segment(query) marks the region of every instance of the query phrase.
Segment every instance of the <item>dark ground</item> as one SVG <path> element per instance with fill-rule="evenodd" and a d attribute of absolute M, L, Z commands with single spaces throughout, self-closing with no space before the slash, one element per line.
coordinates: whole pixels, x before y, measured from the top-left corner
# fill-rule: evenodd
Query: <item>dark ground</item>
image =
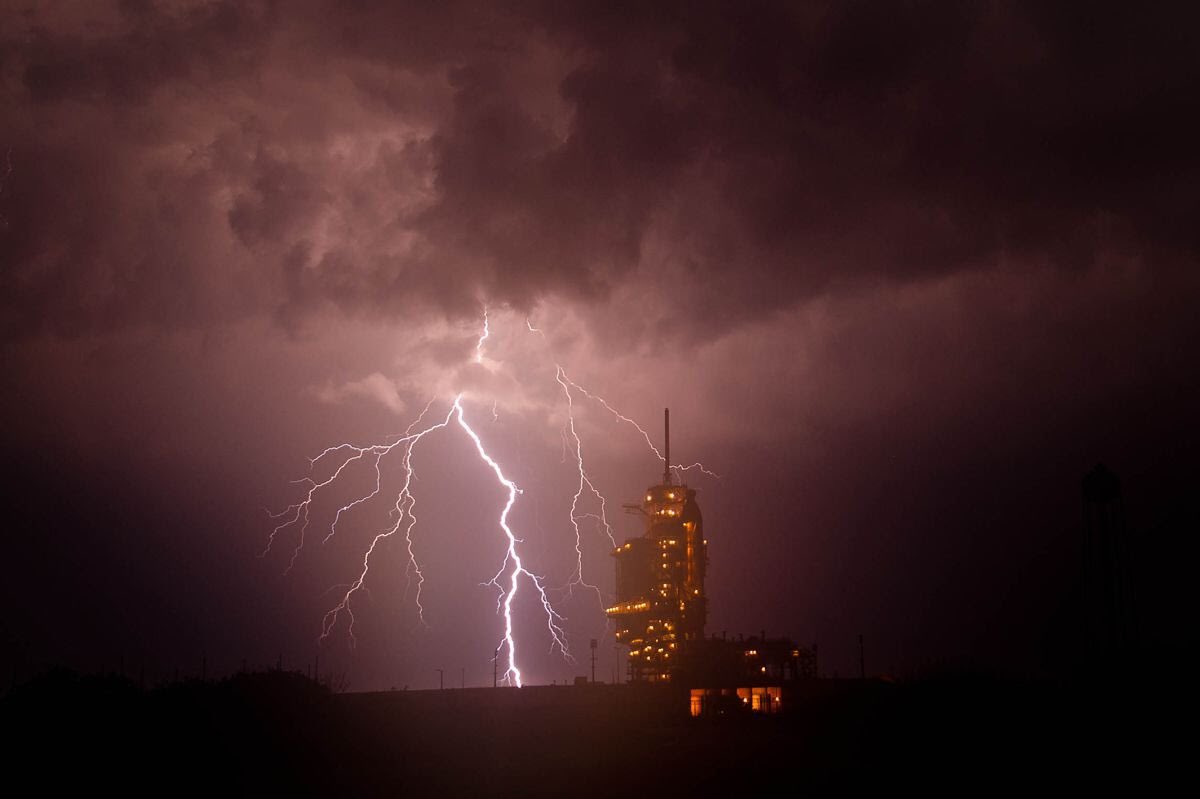
<path fill-rule="evenodd" d="M 70 788 L 113 789 L 135 794 L 192 792 L 271 795 L 678 796 L 769 788 L 798 793 L 815 789 L 915 788 L 923 790 L 1154 788 L 1179 775 L 1190 754 L 1186 730 L 1195 705 L 1195 689 L 1104 681 L 1093 685 L 1003 682 L 975 677 L 949 677 L 908 683 L 816 681 L 786 716 L 692 720 L 673 697 L 623 686 L 547 687 L 337 695 L 299 673 L 275 672 L 241 675 L 219 682 L 190 681 L 143 690 L 129 679 L 50 672 L 10 691 L 0 704 L 7 792 L 22 784 L 48 795 Z"/>

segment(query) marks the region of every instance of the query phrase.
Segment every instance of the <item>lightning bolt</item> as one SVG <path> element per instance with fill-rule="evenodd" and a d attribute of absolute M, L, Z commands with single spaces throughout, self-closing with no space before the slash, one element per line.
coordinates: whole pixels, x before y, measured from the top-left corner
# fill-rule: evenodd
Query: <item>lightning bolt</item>
<path fill-rule="evenodd" d="M 507 537 L 508 545 L 504 562 L 488 584 L 493 585 L 501 592 L 498 607 L 502 605 L 505 622 L 505 629 L 501 644 L 508 652 L 508 664 L 504 679 L 520 688 L 522 684 L 521 673 L 516 663 L 516 643 L 513 633 L 512 604 L 517 594 L 521 576 L 528 578 L 537 592 L 547 619 L 547 626 L 552 641 L 551 650 L 557 647 L 565 658 L 572 659 L 565 641 L 565 634 L 558 623 L 564 619 L 555 611 L 550 602 L 542 579 L 525 568 L 518 552 L 517 545 L 520 541 L 508 525 L 508 516 L 520 491 L 516 484 L 506 477 L 498 463 L 487 453 L 478 435 L 467 423 L 463 412 L 460 394 L 454 404 L 459 424 L 472 440 L 481 459 L 491 468 L 500 484 L 508 490 L 508 498 L 499 518 L 499 525 Z M 506 590 L 500 583 L 503 573 L 511 566 L 508 576 L 509 586 Z"/>
<path fill-rule="evenodd" d="M 403 481 L 389 512 L 390 524 L 372 537 L 355 580 L 330 588 L 340 592 L 340 600 L 322 617 L 319 641 L 323 643 L 346 618 L 346 633 L 352 648 L 356 647 L 354 603 L 358 594 L 365 591 L 372 563 L 386 539 L 402 536 L 407 557 L 405 599 L 416 582 L 414 598 L 421 624 L 426 624 L 420 597 L 425 578 L 414 551 L 415 497 L 411 490 L 415 475 L 412 459 L 417 444 L 430 434 L 450 427 L 452 423 L 470 438 L 480 459 L 508 495 L 496 521 L 505 541 L 505 557 L 487 585 L 497 589 L 497 614 L 503 616 L 503 633 L 495 652 L 506 651 L 505 684 L 521 686 L 523 678 L 518 663 L 513 607 L 523 582 L 528 581 L 541 604 L 552 652 L 558 650 L 565 659 L 574 663 L 562 624 L 566 619 L 553 607 L 544 578 L 527 568 L 519 550 L 523 540 L 514 533 L 508 518 L 522 491 L 485 447 L 480 436 L 467 420 L 463 392 L 457 393 L 441 420 L 428 425 L 425 420 L 437 397 L 431 399 L 403 434 L 389 436 L 381 443 L 361 446 L 349 443 L 335 444 L 309 459 L 309 475 L 293 482 L 307 486 L 303 498 L 269 517 L 277 522 L 260 557 L 270 554 L 281 532 L 297 526 L 299 532 L 284 574 L 291 571 L 305 545 L 312 506 L 326 488 L 339 481 L 358 462 L 367 463 L 375 476 L 372 488 L 338 508 L 322 543 L 331 541 L 343 517 L 383 493 L 383 461 L 399 449 Z M 578 478 L 570 509 L 570 523 L 574 532 L 575 568 L 564 586 L 569 597 L 577 586 L 594 591 L 603 608 L 601 589 L 583 579 L 583 520 L 593 520 L 614 548 L 617 544 L 607 517 L 607 502 L 586 469 L 582 439 L 576 425 L 576 394 L 598 403 L 618 420 L 636 428 L 658 459 L 663 457 L 645 430 L 602 398 L 574 382 L 560 364 L 555 363 L 555 378 L 565 402 L 567 419 L 561 430 L 564 464 L 569 452 Z M 491 369 L 494 362 L 485 359 L 485 346 L 490 336 L 489 312 L 485 306 L 473 361 Z M 682 471 L 697 468 L 711 476 L 718 476 L 699 463 L 670 467 Z M 528 331 L 546 338 L 545 334 L 526 319 Z M 498 399 L 492 401 L 492 421 L 499 419 Z M 584 512 L 582 504 L 596 502 L 597 510 Z M 320 468 L 324 480 L 312 475 Z"/>

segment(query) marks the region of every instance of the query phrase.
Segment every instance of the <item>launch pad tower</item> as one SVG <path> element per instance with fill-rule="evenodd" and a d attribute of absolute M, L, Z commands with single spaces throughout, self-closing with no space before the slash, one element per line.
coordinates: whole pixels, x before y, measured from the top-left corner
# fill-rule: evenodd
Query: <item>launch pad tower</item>
<path fill-rule="evenodd" d="M 616 604 L 605 611 L 616 624 L 616 641 L 628 647 L 628 679 L 637 682 L 669 682 L 678 676 L 690 644 L 703 641 L 707 610 L 704 582 L 707 563 L 707 545 L 695 490 L 674 481 L 670 464 L 669 409 L 664 411 L 665 449 L 663 481 L 647 489 L 642 504 L 625 505 L 627 511 L 644 516 L 646 532 L 640 537 L 628 539 L 612 553 L 616 560 Z"/>

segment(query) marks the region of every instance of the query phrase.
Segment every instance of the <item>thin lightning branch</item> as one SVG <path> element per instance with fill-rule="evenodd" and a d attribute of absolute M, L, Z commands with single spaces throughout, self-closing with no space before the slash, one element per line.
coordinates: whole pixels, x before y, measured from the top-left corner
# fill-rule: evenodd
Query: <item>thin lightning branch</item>
<path fill-rule="evenodd" d="M 651 450 L 659 460 L 665 460 L 663 455 L 655 445 L 646 431 L 632 419 L 623 415 L 609 404 L 605 399 L 590 392 L 570 379 L 562 367 L 556 363 L 556 378 L 561 383 L 565 382 L 589 398 L 599 403 L 619 420 L 632 425 L 642 436 Z M 702 463 L 697 462 L 689 465 L 674 464 L 669 467 L 682 473 L 692 469 L 698 469 L 708 476 L 719 479 L 720 475 L 706 468 Z M 533 326 L 530 320 L 526 317 L 526 325 L 529 332 L 539 335 L 545 340 L 546 336 L 542 330 Z M 567 403 L 570 404 L 570 396 Z"/>
<path fill-rule="evenodd" d="M 259 557 L 264 557 L 272 551 L 278 533 L 300 522 L 298 541 L 290 558 L 285 574 L 291 571 L 300 552 L 304 547 L 311 506 L 318 491 L 334 483 L 351 463 L 361 460 L 368 455 L 375 455 L 376 487 L 372 493 L 358 499 L 339 509 L 331 526 L 330 532 L 323 540 L 324 544 L 336 533 L 336 526 L 343 512 L 377 495 L 380 490 L 379 460 L 401 444 L 412 442 L 424 434 L 411 435 L 412 428 L 425 416 L 429 404 L 405 434 L 390 444 L 380 444 L 361 447 L 346 443 L 329 447 L 314 458 L 310 458 L 310 470 L 325 457 L 349 449 L 353 454 L 343 459 L 327 479 L 317 482 L 309 476 L 292 482 L 308 484 L 309 489 L 303 501 L 288 506 L 282 511 L 271 515 L 271 519 L 280 519 L 292 514 L 272 530 L 267 545 Z"/>
<path fill-rule="evenodd" d="M 339 508 L 335 515 L 333 522 L 331 523 L 329 532 L 322 541 L 322 545 L 326 544 L 336 533 L 337 524 L 343 513 L 350 510 L 356 506 L 368 501 L 378 495 L 381 490 L 381 483 L 382 477 L 380 467 L 380 461 L 385 452 L 376 452 L 373 466 L 376 478 L 374 490 L 370 493 L 351 502 Z"/>
<path fill-rule="evenodd" d="M 595 487 L 585 469 L 582 451 L 582 444 L 575 426 L 573 399 L 562 367 L 556 364 L 556 380 L 562 388 L 567 403 L 568 419 L 566 428 L 573 443 L 575 463 L 579 477 L 578 485 L 571 504 L 570 519 L 575 535 L 576 567 L 566 586 L 570 593 L 576 585 L 581 585 L 594 591 L 602 607 L 604 603 L 602 595 L 598 587 L 586 582 L 582 576 L 583 565 L 582 536 L 579 526 L 579 519 L 589 517 L 596 518 L 607 536 L 612 547 L 616 548 L 616 542 L 606 516 L 606 499 Z M 578 504 L 586 488 L 599 502 L 599 514 L 579 514 Z M 564 436 L 564 458 L 568 439 Z"/>
<path fill-rule="evenodd" d="M 623 415 L 614 408 L 603 398 L 590 392 L 570 379 L 562 369 L 558 367 L 565 382 L 589 398 L 599 403 L 619 420 L 632 425 L 642 436 L 651 450 L 659 460 L 665 460 L 661 451 L 655 446 L 648 433 L 634 420 Z M 719 479 L 720 475 L 706 468 L 701 463 L 697 462 L 687 466 L 672 464 L 670 468 L 685 472 L 691 469 L 698 469 L 708 476 Z"/>
<path fill-rule="evenodd" d="M 485 306 L 483 316 L 483 331 L 477 343 L 475 358 L 474 359 L 476 363 L 482 363 L 483 359 L 483 349 L 484 343 L 490 335 L 488 311 Z"/>
<path fill-rule="evenodd" d="M 264 557 L 271 551 L 278 533 L 296 523 L 301 521 L 298 542 L 293 550 L 285 575 L 293 568 L 297 557 L 305 542 L 305 535 L 309 522 L 309 513 L 314 497 L 319 490 L 335 482 L 349 464 L 362 459 L 366 454 L 376 452 L 380 447 L 369 447 L 361 448 L 350 445 L 343 445 L 354 450 L 355 454 L 345 459 L 326 480 L 318 482 L 309 477 L 296 481 L 310 486 L 305 498 L 301 502 L 290 505 L 272 518 L 280 518 L 291 512 L 291 518 L 286 519 L 273 529 L 269 537 L 268 542 L 260 557 Z"/>
<path fill-rule="evenodd" d="M 376 535 L 364 555 L 362 569 L 357 579 L 344 594 L 340 602 L 324 616 L 319 640 L 323 642 L 334 628 L 343 612 L 350 618 L 347 631 L 352 647 L 357 646 L 353 630 L 355 621 L 351 603 L 354 595 L 362 589 L 369 571 L 371 557 L 382 540 L 389 538 L 398 531 L 405 517 L 403 505 L 404 497 L 408 494 L 409 480 L 412 474 L 411 466 L 408 459 L 415 444 L 426 435 L 436 430 L 444 428 L 449 424 L 458 402 L 457 398 L 454 405 L 443 420 L 414 434 L 408 434 L 391 446 L 407 442 L 405 461 L 407 472 L 405 485 L 394 507 L 399 513 L 399 517 L 391 528 Z M 406 530 L 406 537 L 411 531 L 414 518 Z M 412 559 L 411 538 L 409 538 L 409 554 Z"/>
<path fill-rule="evenodd" d="M 414 475 L 411 463 L 412 450 L 416 442 L 412 441 L 407 448 L 402 462 L 405 474 L 404 483 L 393 510 L 397 518 L 397 528 L 407 513 L 408 522 L 405 528 L 404 535 L 408 560 L 405 571 L 406 579 L 405 598 L 410 588 L 413 573 L 418 578 L 414 599 L 418 612 L 418 617 L 422 625 L 427 627 L 424 617 L 424 609 L 421 603 L 421 593 L 423 588 L 424 578 L 413 549 L 412 531 L 416 524 L 415 510 L 416 500 L 411 491 L 411 485 Z M 407 430 L 406 435 L 422 419 L 434 401 L 432 397 L 420 416 Z M 407 509 L 403 505 L 407 498 Z"/>
<path fill-rule="evenodd" d="M 387 535 L 393 535 L 407 518 L 404 531 L 405 546 L 408 559 L 405 570 L 406 586 L 404 595 L 406 599 L 411 586 L 412 576 L 416 574 L 417 582 L 414 600 L 418 613 L 418 618 L 422 625 L 428 627 L 425 621 L 421 597 L 424 580 L 424 575 L 415 556 L 411 532 L 417 522 L 414 511 L 416 500 L 410 490 L 414 474 L 411 463 L 412 454 L 416 439 L 407 442 L 402 460 L 402 465 L 404 472 L 404 483 L 389 514 L 396 518 L 396 523 Z M 435 400 L 431 397 L 418 417 L 406 428 L 404 436 L 410 436 L 414 428 L 421 423 Z M 377 468 L 377 488 L 375 493 L 378 493 L 379 474 Z"/>

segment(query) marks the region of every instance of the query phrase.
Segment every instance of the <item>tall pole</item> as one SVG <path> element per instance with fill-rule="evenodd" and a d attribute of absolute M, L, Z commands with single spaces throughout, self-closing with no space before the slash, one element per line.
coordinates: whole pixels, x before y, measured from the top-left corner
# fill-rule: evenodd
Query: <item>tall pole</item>
<path fill-rule="evenodd" d="M 865 660 L 864 651 L 863 636 L 860 632 L 858 636 L 858 640 L 860 651 L 860 679 L 865 679 Z"/>
<path fill-rule="evenodd" d="M 591 655 L 591 680 L 592 684 L 595 684 L 596 652 L 598 644 L 597 639 L 591 639 L 590 643 Z"/>
<path fill-rule="evenodd" d="M 499 647 L 497 647 L 494 653 L 493 665 L 494 663 L 493 672 L 493 686 L 494 688 L 498 687 L 498 667 Z"/>
<path fill-rule="evenodd" d="M 669 416 L 669 408 L 664 408 L 664 477 L 663 484 L 668 486 L 671 482 L 670 465 L 670 439 Z"/>

